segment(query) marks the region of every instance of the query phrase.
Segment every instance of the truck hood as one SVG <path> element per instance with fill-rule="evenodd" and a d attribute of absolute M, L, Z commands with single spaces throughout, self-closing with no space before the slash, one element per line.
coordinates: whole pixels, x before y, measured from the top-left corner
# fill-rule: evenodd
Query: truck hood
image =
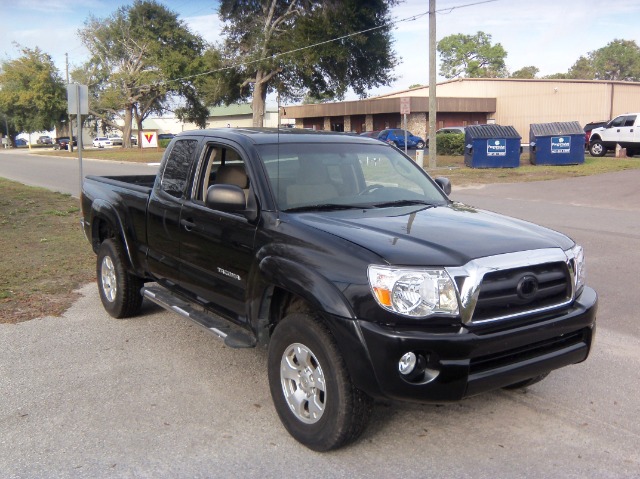
<path fill-rule="evenodd" d="M 389 264 L 415 266 L 460 266 L 476 258 L 520 251 L 558 247 L 565 250 L 573 246 L 573 241 L 562 234 L 534 224 L 456 203 L 444 206 L 430 207 L 416 207 L 352 210 L 335 212 L 307 213 L 296 215 L 298 221 L 305 225 L 339 237 L 374 252 Z"/>

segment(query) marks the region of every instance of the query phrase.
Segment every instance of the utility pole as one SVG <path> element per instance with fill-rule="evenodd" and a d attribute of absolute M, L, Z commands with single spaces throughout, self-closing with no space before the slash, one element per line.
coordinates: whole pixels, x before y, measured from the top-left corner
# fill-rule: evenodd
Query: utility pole
<path fill-rule="evenodd" d="M 73 132 L 72 117 L 70 113 L 68 116 L 69 141 L 68 144 L 68 150 L 69 152 L 73 152 Z M 66 78 L 67 86 L 70 82 L 69 81 L 69 70 L 68 53 L 65 53 L 66 69 Z"/>
<path fill-rule="evenodd" d="M 437 143 L 435 131 L 436 131 L 436 111 L 437 107 L 436 86 L 436 8 L 436 0 L 429 0 L 429 168 L 432 169 L 436 167 L 436 161 Z"/>

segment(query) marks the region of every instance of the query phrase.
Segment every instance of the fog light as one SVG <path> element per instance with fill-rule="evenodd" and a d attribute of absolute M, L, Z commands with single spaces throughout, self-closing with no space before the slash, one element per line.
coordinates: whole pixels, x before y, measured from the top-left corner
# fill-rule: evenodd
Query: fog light
<path fill-rule="evenodd" d="M 401 374 L 406 376 L 412 373 L 416 365 L 417 361 L 416 355 L 412 352 L 408 352 L 402 356 L 398 364 L 398 369 Z"/>

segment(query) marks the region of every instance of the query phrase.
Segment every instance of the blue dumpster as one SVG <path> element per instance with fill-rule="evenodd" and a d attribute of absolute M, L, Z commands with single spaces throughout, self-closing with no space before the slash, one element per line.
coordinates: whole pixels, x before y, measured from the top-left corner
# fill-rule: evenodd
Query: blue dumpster
<path fill-rule="evenodd" d="M 518 167 L 520 163 L 521 143 L 521 137 L 513 126 L 489 125 L 472 125 L 466 127 L 465 134 L 465 165 L 474 168 L 511 168 Z"/>
<path fill-rule="evenodd" d="M 585 157 L 585 137 L 584 130 L 576 120 L 572 122 L 563 122 L 532 124 L 530 126 L 530 163 L 533 165 L 558 165 L 579 164 L 584 163 Z"/>

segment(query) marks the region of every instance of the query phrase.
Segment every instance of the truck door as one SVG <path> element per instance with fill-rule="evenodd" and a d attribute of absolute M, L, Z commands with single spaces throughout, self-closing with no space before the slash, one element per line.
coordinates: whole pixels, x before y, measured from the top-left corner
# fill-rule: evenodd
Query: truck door
<path fill-rule="evenodd" d="M 602 140 L 606 142 L 611 142 L 614 144 L 609 147 L 615 146 L 615 144 L 620 142 L 620 137 L 623 126 L 624 127 L 626 116 L 622 115 L 615 118 L 606 126 L 602 133 Z"/>
<path fill-rule="evenodd" d="M 245 161 L 239 150 L 228 144 L 216 142 L 208 142 L 205 147 L 205 153 L 196 176 L 190 198 L 183 204 L 180 222 L 181 266 L 181 284 L 201 303 L 225 316 L 240 322 L 246 321 L 245 295 L 247 287 L 249 271 L 253 260 L 253 252 L 256 226 L 248 221 L 242 214 L 213 210 L 205 206 L 204 199 L 209 186 L 222 183 L 233 184 L 244 189 L 246 198 L 252 193 Z"/>
<path fill-rule="evenodd" d="M 179 280 L 179 252 L 180 212 L 184 201 L 196 154 L 199 140 L 194 138 L 184 138 L 176 141 L 171 148 L 162 169 L 158 174 L 149 202 L 147 213 L 148 263 L 150 269 L 162 284 L 171 287 Z"/>
<path fill-rule="evenodd" d="M 637 128 L 635 126 L 637 115 L 626 115 L 625 120 L 623 125 L 620 129 L 620 142 L 623 147 L 627 148 L 631 148 L 635 138 L 636 138 L 634 130 Z"/>

